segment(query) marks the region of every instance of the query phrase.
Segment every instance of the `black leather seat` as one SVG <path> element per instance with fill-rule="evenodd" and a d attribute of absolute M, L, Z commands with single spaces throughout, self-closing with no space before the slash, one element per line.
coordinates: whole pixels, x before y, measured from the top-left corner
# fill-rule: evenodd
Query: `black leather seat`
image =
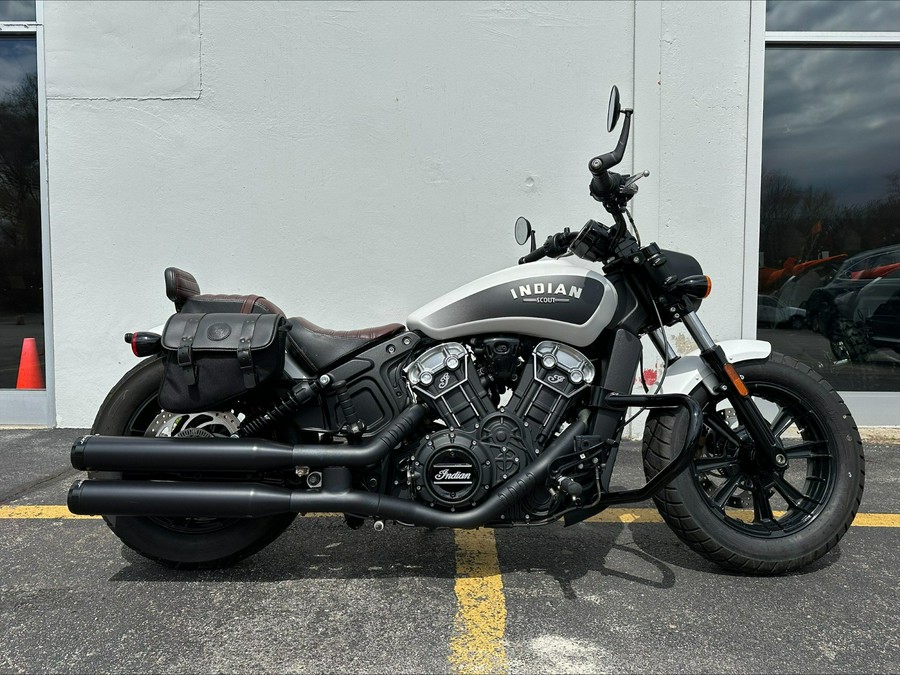
<path fill-rule="evenodd" d="M 289 318 L 288 351 L 299 360 L 303 366 L 315 373 L 321 372 L 345 357 L 361 351 L 368 346 L 405 330 L 402 324 L 394 324 L 355 330 L 343 331 L 321 328 L 301 317 Z"/>

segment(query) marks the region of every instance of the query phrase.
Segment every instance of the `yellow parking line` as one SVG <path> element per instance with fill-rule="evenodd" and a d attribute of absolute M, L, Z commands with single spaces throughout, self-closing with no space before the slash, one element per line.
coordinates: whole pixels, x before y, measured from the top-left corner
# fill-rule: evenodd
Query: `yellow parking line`
<path fill-rule="evenodd" d="M 26 506 L 0 506 L 0 519 L 99 519 L 99 516 L 72 514 L 65 505 L 28 505 Z M 338 517 L 343 515 L 339 513 L 316 513 L 305 514 L 306 516 L 325 517 Z"/>
<path fill-rule="evenodd" d="M 900 514 L 880 513 L 858 513 L 853 523 L 853 526 L 870 527 L 900 527 Z"/>
<path fill-rule="evenodd" d="M 590 523 L 661 523 L 663 520 L 656 509 L 646 508 L 627 509 L 623 508 L 610 508 L 586 520 Z M 858 527 L 877 527 L 900 528 L 900 514 L 886 513 L 857 513 L 852 525 Z M 750 509 L 729 511 L 729 515 L 744 520 L 753 520 L 753 513 Z M 777 517 L 784 513 L 776 510 L 773 514 Z"/>
<path fill-rule="evenodd" d="M 503 640 L 506 622 L 506 607 L 494 533 L 491 529 L 455 530 L 457 576 L 455 590 L 458 605 L 450 646 L 450 664 L 454 673 L 508 673 L 507 657 Z"/>
<path fill-rule="evenodd" d="M 593 523 L 659 523 L 664 522 L 656 509 L 645 508 L 637 509 L 615 508 L 608 508 L 600 513 L 587 519 L 586 522 Z"/>
<path fill-rule="evenodd" d="M 100 518 L 100 516 L 88 516 L 72 514 L 65 505 L 29 505 L 27 506 L 0 506 L 0 519 L 93 519 Z"/>
<path fill-rule="evenodd" d="M 0 519 L 97 519 L 101 517 L 72 514 L 65 505 L 23 505 L 17 506 L 0 506 Z M 663 521 L 656 509 L 646 508 L 610 508 L 584 521 L 590 523 L 622 523 L 629 524 L 662 523 Z M 900 528 L 900 514 L 888 513 L 858 513 L 852 524 L 857 527 L 871 527 Z M 340 517 L 340 513 L 307 513 L 305 517 Z M 730 513 L 736 517 L 746 515 L 748 519 L 752 519 L 752 511 L 736 510 Z M 457 534 L 457 545 L 459 546 L 460 534 L 469 532 L 460 530 Z M 782 512 L 775 512 L 776 517 Z"/>

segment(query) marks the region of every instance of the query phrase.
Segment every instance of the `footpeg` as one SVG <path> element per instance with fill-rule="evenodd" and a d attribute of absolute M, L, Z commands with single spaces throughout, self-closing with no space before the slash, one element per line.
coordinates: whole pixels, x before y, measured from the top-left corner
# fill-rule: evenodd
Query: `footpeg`
<path fill-rule="evenodd" d="M 580 498 L 583 492 L 583 486 L 574 479 L 566 477 L 561 477 L 559 480 L 559 486 L 561 490 L 575 498 Z"/>

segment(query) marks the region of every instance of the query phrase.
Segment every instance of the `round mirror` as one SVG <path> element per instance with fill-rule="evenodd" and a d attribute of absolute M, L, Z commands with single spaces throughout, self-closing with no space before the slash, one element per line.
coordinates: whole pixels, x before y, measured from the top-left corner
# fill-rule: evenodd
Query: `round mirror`
<path fill-rule="evenodd" d="M 532 230 L 530 223 L 525 217 L 519 217 L 515 223 L 515 240 L 520 245 L 525 245 L 531 236 Z"/>
<path fill-rule="evenodd" d="M 614 85 L 612 88 L 610 95 L 608 109 L 607 126 L 608 132 L 612 132 L 617 123 L 621 110 L 618 87 Z"/>

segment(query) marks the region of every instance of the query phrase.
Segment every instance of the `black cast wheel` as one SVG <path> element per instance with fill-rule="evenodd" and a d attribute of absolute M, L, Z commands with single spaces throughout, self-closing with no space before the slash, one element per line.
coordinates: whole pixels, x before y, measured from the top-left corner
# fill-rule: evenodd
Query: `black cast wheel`
<path fill-rule="evenodd" d="M 815 372 L 790 357 L 774 353 L 768 359 L 736 365 L 756 404 L 783 446 L 788 467 L 776 470 L 758 456 L 745 429 L 739 424 L 729 402 L 720 394 L 713 396 L 701 385 L 692 394 L 704 411 L 704 428 L 693 464 L 653 498 L 661 514 L 675 533 L 698 553 L 727 568 L 755 574 L 783 573 L 807 565 L 835 546 L 853 520 L 861 500 L 864 481 L 864 461 L 862 443 L 850 413 L 837 393 Z M 658 411 L 649 418 L 644 437 L 644 468 L 649 479 L 670 462 L 684 437 L 684 415 Z"/>
<path fill-rule="evenodd" d="M 122 542 L 143 556 L 167 566 L 182 569 L 215 568 L 228 566 L 259 551 L 273 541 L 291 524 L 297 514 L 284 514 L 252 519 L 128 517 L 120 516 L 103 516 L 106 523 Z M 162 419 L 171 435 L 200 436 L 224 432 L 231 414 L 217 411 L 192 415 L 161 416 L 157 397 L 164 367 L 163 359 L 151 358 L 143 361 L 125 375 L 110 392 L 101 407 L 94 422 L 92 433 L 108 435 L 157 435 Z M 128 479 L 127 475 L 104 473 L 90 473 L 91 478 Z"/>

